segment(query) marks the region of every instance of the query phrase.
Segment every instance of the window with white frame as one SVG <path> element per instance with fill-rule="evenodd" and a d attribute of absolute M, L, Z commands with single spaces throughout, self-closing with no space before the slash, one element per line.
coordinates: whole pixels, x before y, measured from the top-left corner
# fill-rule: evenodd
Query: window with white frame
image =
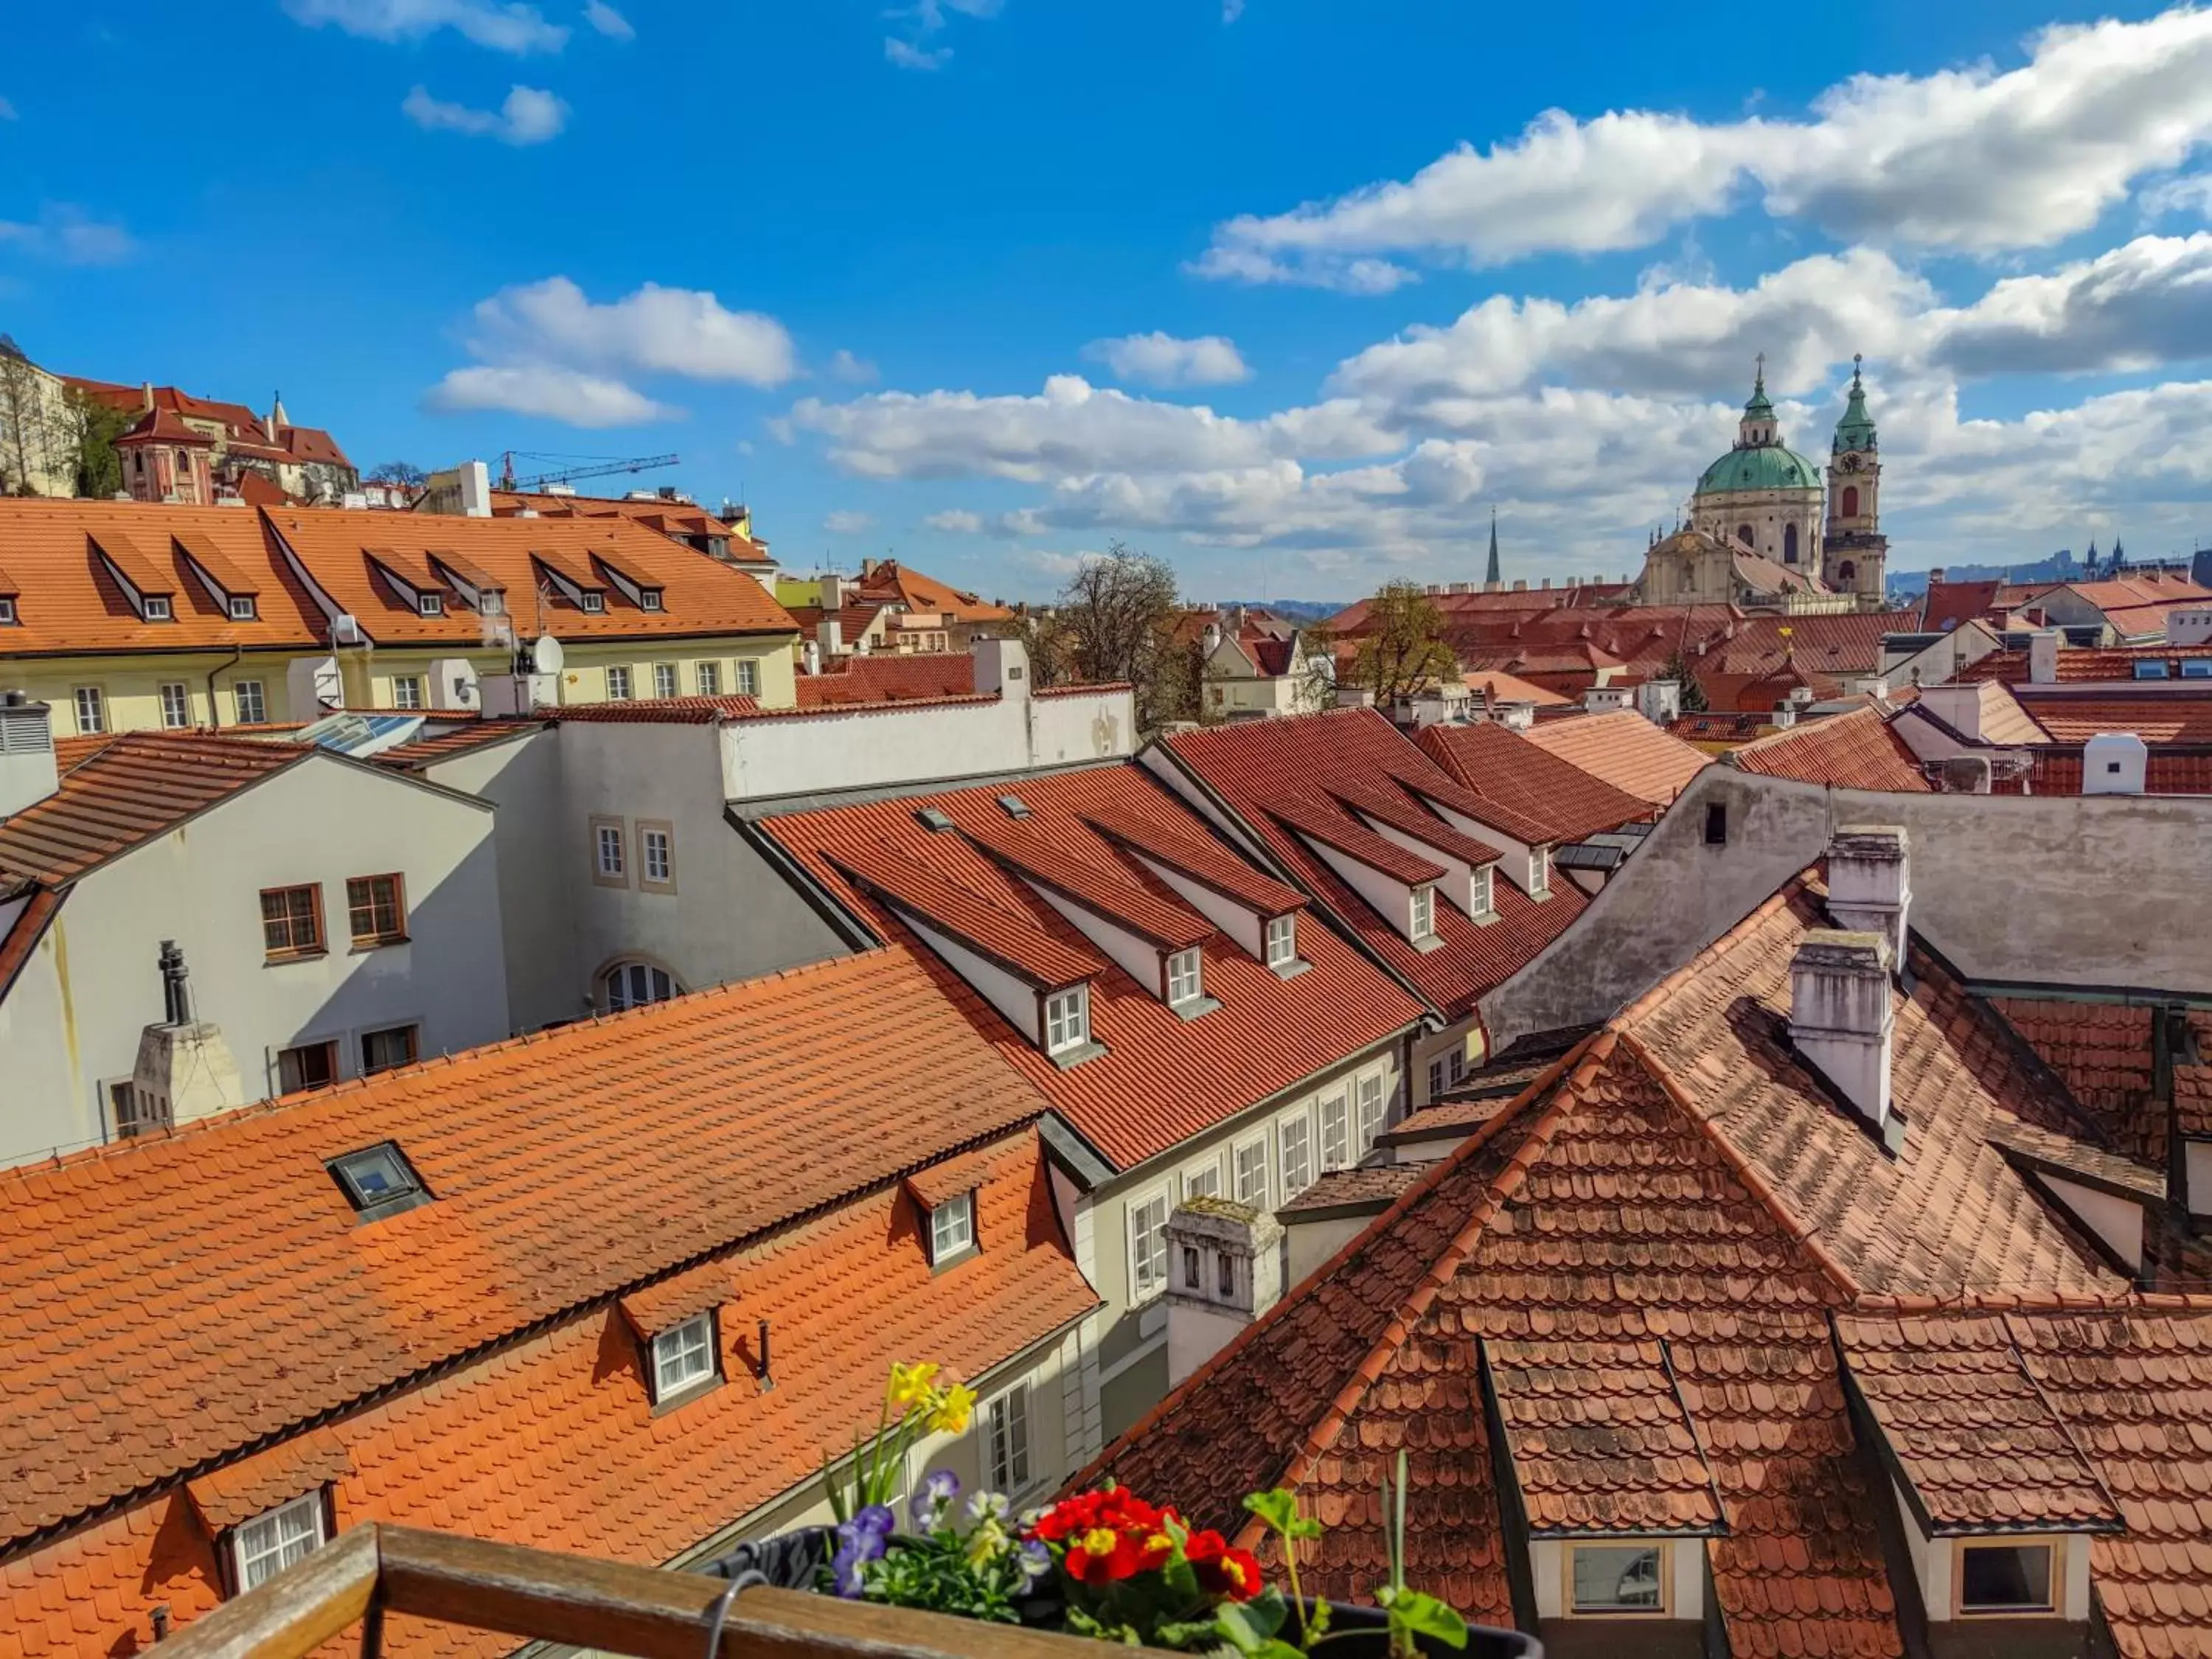
<path fill-rule="evenodd" d="M 657 1404 L 701 1384 L 716 1374 L 714 1315 L 708 1311 L 653 1336 L 652 1346 L 654 1400 Z"/>
<path fill-rule="evenodd" d="M 166 622 L 173 619 L 171 599 L 166 595 L 148 594 L 143 598 L 143 619 L 149 622 Z"/>
<path fill-rule="evenodd" d="M 580 608 L 585 614 L 596 615 L 605 613 L 605 593 L 597 590 L 586 590 L 581 593 Z M 626 683 L 627 674 L 626 669 L 623 672 Z"/>
<path fill-rule="evenodd" d="M 0 595 L 0 625 L 15 625 L 18 622 L 15 597 L 12 595 Z"/>
<path fill-rule="evenodd" d="M 1493 872 L 1492 866 L 1485 866 L 1474 870 L 1472 895 L 1474 906 L 1471 915 L 1477 919 L 1485 919 L 1494 914 Z"/>
<path fill-rule="evenodd" d="M 986 1412 L 986 1474 L 988 1488 L 1004 1495 L 1023 1492 L 1030 1483 L 1032 1466 L 1030 1449 L 1029 1385 L 1024 1380 L 992 1400 Z"/>
<path fill-rule="evenodd" d="M 602 987 L 610 1012 L 666 1000 L 678 994 L 679 988 L 666 969 L 640 961 L 616 964 L 603 975 Z"/>
<path fill-rule="evenodd" d="M 1428 1098 L 1433 1103 L 1445 1090 L 1445 1066 L 1442 1058 L 1429 1061 L 1426 1071 Z"/>
<path fill-rule="evenodd" d="M 1296 915 L 1286 915 L 1269 919 L 1267 926 L 1265 945 L 1265 960 L 1267 966 L 1279 969 L 1291 965 L 1297 960 Z"/>
<path fill-rule="evenodd" d="M 1411 891 L 1411 936 L 1418 941 L 1434 935 L 1434 889 L 1426 885 L 1414 888 Z"/>
<path fill-rule="evenodd" d="M 253 595 L 233 595 L 228 597 L 227 606 L 230 619 L 235 621 L 248 621 L 257 619 L 257 600 Z"/>
<path fill-rule="evenodd" d="M 1668 1609 L 1667 1547 L 1656 1542 L 1571 1543 L 1567 1548 L 1567 1607 L 1571 1615 L 1665 1615 Z"/>
<path fill-rule="evenodd" d="M 74 698 L 77 733 L 81 735 L 101 734 L 106 729 L 104 697 L 100 689 L 94 687 L 79 687 L 75 689 Z"/>
<path fill-rule="evenodd" d="M 1311 1127 L 1307 1115 L 1301 1113 L 1281 1120 L 1278 1127 L 1282 1187 L 1285 1200 L 1293 1197 L 1308 1187 L 1313 1180 Z"/>
<path fill-rule="evenodd" d="M 702 661 L 696 664 L 695 675 L 698 695 L 704 696 L 716 696 L 721 694 L 720 663 L 713 661 Z"/>
<path fill-rule="evenodd" d="M 679 687 L 677 665 L 672 662 L 653 665 L 654 696 L 659 699 L 671 699 L 678 696 Z"/>
<path fill-rule="evenodd" d="M 759 690 L 758 664 L 750 659 L 740 659 L 736 661 L 734 686 L 737 694 L 745 696 L 757 696 Z"/>
<path fill-rule="evenodd" d="M 1350 1167 L 1352 1161 L 1351 1154 L 1351 1115 L 1348 1095 L 1340 1091 L 1323 1099 L 1321 1105 L 1322 1168 L 1325 1172 Z"/>
<path fill-rule="evenodd" d="M 1267 1144 L 1264 1134 L 1237 1147 L 1233 1152 L 1236 1200 L 1256 1209 L 1267 1209 L 1268 1200 Z"/>
<path fill-rule="evenodd" d="M 1386 1113 L 1385 1080 L 1381 1073 L 1362 1076 L 1358 1084 L 1357 1130 L 1358 1155 L 1364 1157 L 1373 1146 L 1383 1129 Z"/>
<path fill-rule="evenodd" d="M 974 1194 L 970 1192 L 959 1194 L 935 1206 L 930 1211 L 932 1265 L 943 1263 L 971 1249 L 975 1245 Z"/>
<path fill-rule="evenodd" d="M 167 729 L 183 729 L 191 725 L 189 688 L 183 683 L 164 683 L 158 687 L 162 726 Z"/>
<path fill-rule="evenodd" d="M 1463 1047 L 1453 1048 L 1449 1055 L 1447 1063 L 1448 1079 L 1450 1086 L 1456 1087 L 1464 1081 L 1467 1073 L 1466 1058 Z"/>
<path fill-rule="evenodd" d="M 422 681 L 418 676 L 394 676 L 391 683 L 393 708 L 398 710 L 414 711 L 423 708 Z"/>
<path fill-rule="evenodd" d="M 1958 1545 L 1957 1575 L 1958 1610 L 1962 1614 L 2029 1614 L 2055 1611 L 2055 1550 L 2051 1540 L 1961 1541 Z"/>
<path fill-rule="evenodd" d="M 327 1541 L 322 1492 L 319 1490 L 281 1505 L 238 1526 L 230 1536 L 234 1571 L 240 1593 L 251 1590 L 307 1557 Z"/>
<path fill-rule="evenodd" d="M 418 614 L 425 617 L 437 617 L 444 615 L 444 600 L 441 593 L 425 592 L 417 596 Z"/>
<path fill-rule="evenodd" d="M 1046 1000 L 1045 1018 L 1048 1054 L 1059 1054 L 1081 1047 L 1090 1042 L 1087 985 L 1078 985 L 1051 994 Z"/>
<path fill-rule="evenodd" d="M 236 721 L 241 724 L 261 724 L 267 720 L 264 683 L 258 681 L 238 681 L 233 686 Z"/>
<path fill-rule="evenodd" d="M 1530 891 L 1532 896 L 1541 896 L 1548 892 L 1552 861 L 1550 849 L 1544 848 L 1532 848 L 1530 865 Z"/>
<path fill-rule="evenodd" d="M 1170 1206 L 1165 1193 L 1156 1193 L 1140 1202 L 1131 1202 L 1127 1212 L 1130 1242 L 1131 1298 L 1132 1304 L 1150 1298 L 1165 1288 L 1167 1265 L 1167 1222 Z"/>
<path fill-rule="evenodd" d="M 621 883 L 626 875 L 626 861 L 623 829 L 617 821 L 599 822 L 594 826 L 595 876 L 603 880 Z"/>
<path fill-rule="evenodd" d="M 1195 1000 L 1201 995 L 1201 952 L 1196 947 L 1172 953 L 1167 960 L 1168 1002 L 1178 1006 Z"/>
<path fill-rule="evenodd" d="M 626 666 L 611 666 L 605 670 L 606 696 L 608 700 L 617 701 L 629 700 L 631 696 L 630 672 Z"/>
<path fill-rule="evenodd" d="M 1184 1173 L 1182 1179 L 1183 1199 L 1218 1196 L 1220 1189 L 1220 1167 L 1218 1159 Z"/>
<path fill-rule="evenodd" d="M 672 828 L 668 823 L 641 823 L 636 827 L 641 860 L 640 880 L 641 887 L 666 890 L 673 890 L 672 858 Z"/>

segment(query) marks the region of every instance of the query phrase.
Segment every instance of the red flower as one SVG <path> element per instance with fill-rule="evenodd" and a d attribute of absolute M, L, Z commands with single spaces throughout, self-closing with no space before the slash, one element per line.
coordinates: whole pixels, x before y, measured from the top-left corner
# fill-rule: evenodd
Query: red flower
<path fill-rule="evenodd" d="M 1185 1543 L 1185 1553 L 1200 1587 L 1208 1593 L 1237 1601 L 1249 1600 L 1261 1589 L 1261 1570 L 1255 1556 L 1249 1552 L 1231 1547 L 1219 1533 L 1210 1530 L 1192 1534 Z"/>
<path fill-rule="evenodd" d="M 1164 1532 L 1141 1528 L 1120 1529 L 1102 1525 L 1072 1535 L 1066 1558 L 1066 1570 L 1079 1581 L 1096 1589 L 1163 1566 L 1172 1555 L 1174 1540 Z"/>

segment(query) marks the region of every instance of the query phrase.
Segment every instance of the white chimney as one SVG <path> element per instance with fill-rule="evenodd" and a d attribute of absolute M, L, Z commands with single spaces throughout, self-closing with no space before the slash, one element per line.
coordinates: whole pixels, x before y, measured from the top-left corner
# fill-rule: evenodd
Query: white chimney
<path fill-rule="evenodd" d="M 1170 1216 L 1166 1227 L 1169 1282 L 1166 1294 L 1169 1386 L 1178 1386 L 1249 1324 L 1272 1307 L 1281 1296 L 1282 1227 L 1271 1214 L 1224 1198 L 1200 1196 L 1186 1200 Z"/>
<path fill-rule="evenodd" d="M 1837 927 L 1846 931 L 1880 933 L 1887 945 L 1893 964 L 1905 963 L 1911 898 L 1907 830 L 1900 825 L 1843 825 L 1836 830 L 1827 848 L 1828 914 Z"/>
<path fill-rule="evenodd" d="M 23 691 L 12 690 L 0 694 L 0 821 L 53 794 L 58 787 L 58 769 L 48 705 L 30 700 Z"/>
<path fill-rule="evenodd" d="M 458 470 L 461 511 L 466 516 L 479 518 L 492 517 L 490 482 L 487 465 L 479 459 L 464 463 Z"/>
<path fill-rule="evenodd" d="M 2063 635 L 2056 629 L 2045 628 L 2034 630 L 2030 635 L 2028 650 L 2030 683 L 2039 684 L 2056 684 L 2058 679 L 2058 659 L 2063 643 Z"/>
<path fill-rule="evenodd" d="M 1892 1139 L 1891 1077 L 1893 1023 L 1889 948 L 1878 933 L 1816 929 L 1805 933 L 1792 960 L 1790 1034 L 1799 1058 L 1819 1073 L 1861 1117 Z"/>
<path fill-rule="evenodd" d="M 1496 721 L 1509 730 L 1528 731 L 1534 723 L 1535 704 L 1527 701 L 1504 701 L 1496 705 Z"/>
<path fill-rule="evenodd" d="M 821 606 L 826 611 L 835 611 L 841 609 L 844 602 L 844 580 L 839 575 L 832 574 L 822 576 L 820 584 Z"/>
<path fill-rule="evenodd" d="M 1680 682 L 1669 679 L 1646 681 L 1635 689 L 1638 708 L 1652 724 L 1664 726 L 1680 715 L 1681 687 Z"/>
<path fill-rule="evenodd" d="M 2141 795 L 2146 789 L 2148 750 L 2142 737 L 2131 732 L 2098 732 L 2084 744 L 2081 793 Z"/>
<path fill-rule="evenodd" d="M 805 671 L 810 676 L 820 674 L 822 663 L 820 645 L 817 641 L 809 640 L 805 642 L 804 650 Z"/>
<path fill-rule="evenodd" d="M 1031 691 L 1025 645 L 1018 639 L 1009 637 L 976 636 L 970 643 L 975 692 L 983 695 L 997 695 L 1013 701 L 1025 700 Z"/>
<path fill-rule="evenodd" d="M 825 615 L 817 624 L 817 633 L 821 659 L 824 664 L 832 662 L 845 654 L 840 619 L 834 613 Z"/>

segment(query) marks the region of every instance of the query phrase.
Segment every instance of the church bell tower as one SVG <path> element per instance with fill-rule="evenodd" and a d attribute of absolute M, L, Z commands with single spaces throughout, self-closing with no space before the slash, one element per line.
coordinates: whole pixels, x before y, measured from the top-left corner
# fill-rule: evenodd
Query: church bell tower
<path fill-rule="evenodd" d="M 1856 357 L 1845 411 L 1835 429 L 1827 474 L 1828 510 L 1823 550 L 1823 580 L 1832 591 L 1856 594 L 1862 610 L 1879 609 L 1883 602 L 1887 544 L 1880 529 L 1879 497 L 1881 466 L 1877 430 L 1866 406 L 1861 357 Z"/>

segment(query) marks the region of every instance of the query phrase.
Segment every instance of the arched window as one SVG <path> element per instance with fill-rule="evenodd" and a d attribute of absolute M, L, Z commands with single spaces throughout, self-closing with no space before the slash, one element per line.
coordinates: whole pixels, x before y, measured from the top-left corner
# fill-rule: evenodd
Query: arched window
<path fill-rule="evenodd" d="M 1753 529 L 1748 523 L 1740 525 L 1737 528 L 1736 534 L 1739 541 L 1747 547 L 1752 546 L 1753 543 Z"/>
<path fill-rule="evenodd" d="M 1799 539 L 1798 526 L 1793 523 L 1785 526 L 1784 533 L 1784 556 L 1785 563 L 1795 564 L 1799 561 Z"/>
<path fill-rule="evenodd" d="M 1855 579 L 1855 561 L 1844 560 L 1838 566 L 1838 578 L 1840 583 L 1850 584 Z"/>
<path fill-rule="evenodd" d="M 667 970 L 641 961 L 617 963 L 603 975 L 602 984 L 608 1010 L 615 1012 L 668 1000 L 678 994 L 680 990 Z"/>
<path fill-rule="evenodd" d="M 1840 516 L 1847 519 L 1857 516 L 1859 513 L 1859 492 L 1856 485 L 1847 485 L 1841 494 Z"/>

